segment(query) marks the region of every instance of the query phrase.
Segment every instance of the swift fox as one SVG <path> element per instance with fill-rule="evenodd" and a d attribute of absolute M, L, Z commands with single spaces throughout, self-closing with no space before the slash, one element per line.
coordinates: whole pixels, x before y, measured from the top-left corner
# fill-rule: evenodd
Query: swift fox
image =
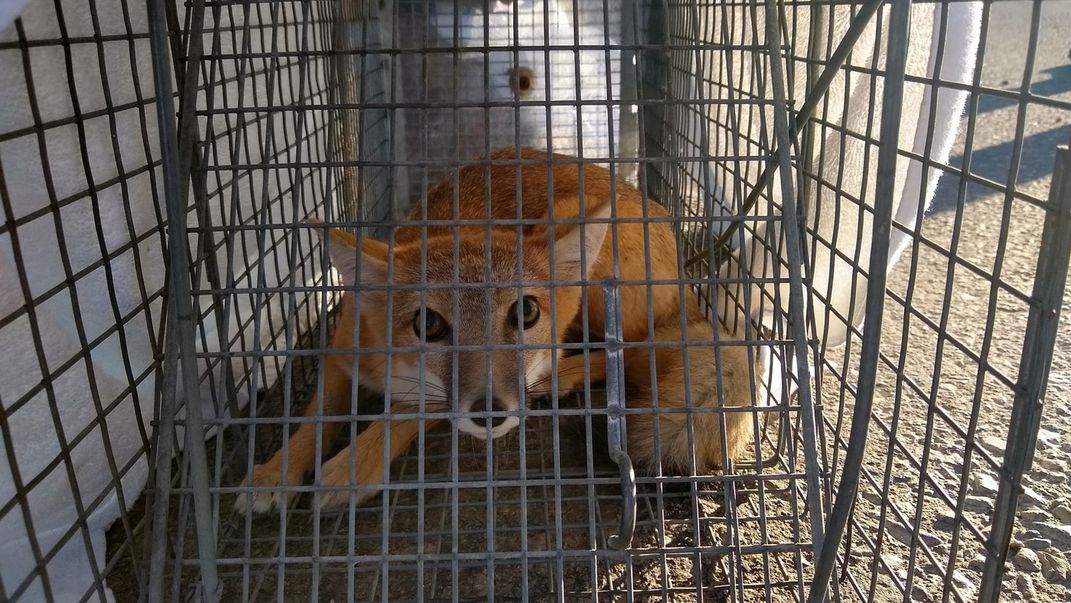
<path fill-rule="evenodd" d="M 414 410 L 421 402 L 428 411 L 472 411 L 456 423 L 458 429 L 480 439 L 500 437 L 517 426 L 522 393 L 531 394 L 550 377 L 553 354 L 572 376 L 567 390 L 576 386 L 576 357 L 564 358 L 549 345 L 562 340 L 568 329 L 580 326 L 582 295 L 578 280 L 594 281 L 615 274 L 623 281 L 670 281 L 678 278 L 676 243 L 666 210 L 656 203 L 644 203 L 639 191 L 602 169 L 570 157 L 527 148 L 518 153 L 524 164 L 516 165 L 518 150 L 504 149 L 490 155 L 491 165 L 469 165 L 431 190 L 407 218 L 427 225 L 397 227 L 393 244 L 364 238 L 359 249 L 353 235 L 321 227 L 331 262 L 351 292 L 344 294 L 324 368 L 322 415 L 350 413 L 353 355 L 349 350 L 420 347 L 423 351 L 397 351 L 388 356 L 377 352 L 357 353 L 357 377 L 361 385 L 388 395 L 391 410 Z M 390 467 L 382 461 L 389 431 L 389 460 L 399 457 L 423 430 L 436 426 L 438 420 L 395 419 L 374 422 L 354 441 L 356 466 L 351 468 L 351 449 L 345 449 L 322 465 L 322 485 L 339 486 L 361 486 L 353 493 L 359 503 L 373 496 Z M 678 284 L 628 285 L 620 287 L 621 333 L 627 342 L 670 336 L 674 324 L 680 340 L 680 298 Z M 305 421 L 290 437 L 285 469 L 282 450 L 252 470 L 253 486 L 299 485 L 318 460 L 315 423 Z M 603 294 L 597 284 L 588 288 L 587 327 L 595 338 L 603 333 Z M 280 493 L 264 490 L 237 498 L 235 508 L 263 513 L 279 503 Z M 713 375 L 712 357 L 700 353 L 690 358 L 694 375 Z M 348 501 L 352 489 L 337 489 L 321 495 L 321 506 L 336 506 Z M 339 422 L 322 422 L 322 440 L 326 449 L 338 433 Z M 611 189 L 616 193 L 614 228 L 609 228 Z M 688 316 L 699 315 L 697 301 L 687 294 Z M 307 405 L 305 417 L 319 415 L 315 396 Z M 675 397 L 668 391 L 659 377 L 659 395 Z M 562 222 L 518 225 L 518 220 Z M 359 315 L 358 342 L 352 341 Z M 648 316 L 653 318 L 654 331 L 649 333 Z M 550 282 L 573 283 L 551 288 Z"/>

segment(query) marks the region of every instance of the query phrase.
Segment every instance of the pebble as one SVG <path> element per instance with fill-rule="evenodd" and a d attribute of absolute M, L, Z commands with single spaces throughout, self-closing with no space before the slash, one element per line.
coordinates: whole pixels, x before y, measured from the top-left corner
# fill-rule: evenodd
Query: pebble
<path fill-rule="evenodd" d="M 1037 538 L 1041 538 L 1041 534 L 1035 529 L 1027 529 L 1018 533 L 1018 536 L 1024 541 Z"/>
<path fill-rule="evenodd" d="M 992 497 L 996 495 L 999 488 L 999 481 L 992 476 L 986 473 L 981 473 L 976 476 L 972 483 L 972 488 L 975 494 Z"/>
<path fill-rule="evenodd" d="M 904 544 L 910 544 L 912 535 L 912 530 L 896 522 L 891 521 L 886 523 L 886 531 L 890 537 Z M 928 546 L 933 547 L 943 541 L 940 537 L 924 530 L 919 530 L 919 540 Z"/>
<path fill-rule="evenodd" d="M 967 565 L 967 569 L 980 573 L 984 568 L 988 557 L 982 553 L 978 553 Z M 1009 555 L 1006 559 L 1004 565 L 1004 572 L 1015 572 L 1015 566 L 1013 563 L 1014 553 L 1009 551 Z"/>
<path fill-rule="evenodd" d="M 1051 541 L 1043 538 L 1032 538 L 1027 540 L 1023 543 L 1025 547 L 1039 551 L 1047 550 L 1052 547 Z"/>
<path fill-rule="evenodd" d="M 1042 428 L 1038 433 L 1036 442 L 1039 449 L 1042 449 L 1051 447 L 1055 447 L 1061 443 L 1061 439 L 1060 434 L 1050 430 Z"/>
<path fill-rule="evenodd" d="M 958 570 L 953 571 L 953 580 L 959 588 L 960 592 L 964 599 L 969 600 L 974 600 L 979 582 L 977 577 Z"/>
<path fill-rule="evenodd" d="M 1005 449 L 1005 439 L 1000 437 L 992 436 L 983 436 L 980 441 L 981 446 L 993 454 L 1002 454 Z"/>
<path fill-rule="evenodd" d="M 1063 524 L 1071 524 L 1071 506 L 1066 503 L 1062 503 L 1052 509 L 1052 516 L 1058 521 Z"/>
<path fill-rule="evenodd" d="M 1017 593 L 1022 601 L 1035 601 L 1039 600 L 1038 594 L 1034 585 L 1032 575 L 1025 573 L 1019 573 L 1016 578 Z"/>
<path fill-rule="evenodd" d="M 919 535 L 920 540 L 932 548 L 936 547 L 944 541 L 937 535 L 933 533 L 922 530 Z"/>
<path fill-rule="evenodd" d="M 1014 555 L 1023 549 L 1024 545 L 1022 541 L 1017 538 L 1013 537 L 1009 543 L 1009 554 Z"/>
<path fill-rule="evenodd" d="M 1041 522 L 1035 525 L 1042 537 L 1049 539 L 1057 548 L 1064 550 L 1071 550 L 1071 526 Z"/>
<path fill-rule="evenodd" d="M 934 522 L 935 528 L 942 530 L 949 530 L 955 525 L 955 513 L 951 510 L 945 510 L 936 515 Z"/>
<path fill-rule="evenodd" d="M 1048 456 L 1035 457 L 1035 465 L 1039 467 L 1043 470 L 1051 474 L 1055 474 L 1062 475 L 1066 474 L 1067 468 L 1066 464 L 1058 459 L 1048 457 Z"/>
<path fill-rule="evenodd" d="M 862 496 L 867 500 L 875 505 L 881 505 L 883 501 L 883 498 L 880 494 L 869 489 L 867 489 L 862 492 Z"/>
<path fill-rule="evenodd" d="M 1041 552 L 1038 555 L 1041 567 L 1041 571 L 1044 578 L 1050 582 L 1062 582 L 1068 579 L 1071 574 L 1071 564 L 1061 555 L 1057 553 Z"/>
<path fill-rule="evenodd" d="M 910 468 L 904 467 L 902 472 L 894 472 L 892 478 L 892 482 L 898 484 L 902 484 L 911 483 L 918 480 L 918 478 L 910 474 Z"/>
<path fill-rule="evenodd" d="M 1027 548 L 1022 548 L 1015 556 L 1013 562 L 1016 568 L 1025 572 L 1036 572 L 1041 570 L 1040 560 L 1038 554 L 1034 550 Z"/>
<path fill-rule="evenodd" d="M 1020 521 L 1024 523 L 1034 523 L 1043 522 L 1051 518 L 1049 514 L 1043 511 L 1032 509 L 1020 511 L 1019 516 Z"/>
<path fill-rule="evenodd" d="M 994 505 L 992 499 L 988 497 L 978 496 L 969 496 L 965 498 L 964 509 L 967 511 L 984 515 L 990 515 L 994 509 Z"/>
<path fill-rule="evenodd" d="M 885 528 L 888 535 L 892 538 L 902 543 L 906 544 L 910 543 L 911 537 L 911 531 L 898 523 L 889 521 L 886 524 Z"/>
<path fill-rule="evenodd" d="M 1024 500 L 1038 507 L 1045 507 L 1049 502 L 1050 498 L 1040 495 L 1039 493 L 1024 482 L 1022 489 L 1023 491 L 1019 498 L 1019 499 L 1021 505 Z M 1061 475 L 1060 480 L 1066 479 L 1065 476 Z"/>

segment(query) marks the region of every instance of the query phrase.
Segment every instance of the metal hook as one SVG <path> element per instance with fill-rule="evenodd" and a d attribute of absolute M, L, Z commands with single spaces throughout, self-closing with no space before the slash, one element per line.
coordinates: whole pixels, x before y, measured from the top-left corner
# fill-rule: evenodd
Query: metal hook
<path fill-rule="evenodd" d="M 626 423 L 624 419 L 625 399 L 623 352 L 621 343 L 618 282 L 612 278 L 605 278 L 603 282 L 605 307 L 604 336 L 606 347 L 607 415 L 607 430 L 609 454 L 618 467 L 621 479 L 622 497 L 622 514 L 619 534 L 610 536 L 607 543 L 610 548 L 622 550 L 630 546 L 634 534 L 636 517 L 636 487 L 633 463 L 624 448 Z"/>

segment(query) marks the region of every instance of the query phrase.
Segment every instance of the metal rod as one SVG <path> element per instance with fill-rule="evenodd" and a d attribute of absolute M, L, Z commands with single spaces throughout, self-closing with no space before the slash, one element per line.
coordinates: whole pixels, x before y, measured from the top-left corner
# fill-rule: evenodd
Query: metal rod
<path fill-rule="evenodd" d="M 192 184 L 199 238 L 196 256 L 204 260 L 201 270 L 208 283 L 224 287 L 216 251 L 222 243 L 217 243 L 212 221 L 212 213 L 207 203 L 208 195 L 207 171 L 202 167 L 210 163 L 210 146 L 202 147 L 196 119 L 192 115 L 197 111 L 198 81 L 202 68 L 205 1 L 192 2 L 188 24 L 185 28 L 187 43 L 184 53 L 181 44 L 182 25 L 177 15 L 177 7 L 173 4 L 167 4 L 167 21 L 173 38 L 172 49 L 173 56 L 181 55 L 183 60 L 174 62 L 176 81 L 183 91 L 179 106 L 179 150 L 180 172 L 191 176 L 180 181 L 180 198 L 186 198 Z M 240 416 L 233 366 L 229 361 L 220 364 L 223 374 L 216 380 L 213 400 L 218 416 L 224 416 L 225 412 L 221 402 L 225 400 L 232 417 Z M 211 307 L 220 341 L 230 341 L 229 296 L 221 293 L 212 295 Z M 232 461 L 240 467 L 245 465 L 244 450 L 245 431 L 235 429 L 230 433 L 238 442 L 233 448 Z M 208 112 L 215 110 L 214 96 L 218 91 L 215 86 L 205 86 L 203 101 Z M 206 124 L 206 139 L 214 139 L 213 122 L 210 118 Z M 212 40 L 218 46 L 219 36 L 214 35 Z M 219 442 L 226 441 L 221 430 Z M 223 238 L 230 234 L 224 230 Z"/>
<path fill-rule="evenodd" d="M 826 528 L 826 537 L 829 544 L 817 558 L 814 577 L 808 601 L 824 601 L 838 550 L 837 544 L 843 536 L 856 492 L 866 446 L 880 346 L 891 226 L 904 81 L 910 24 L 911 0 L 893 0 L 890 13 L 889 36 L 886 48 L 887 73 L 883 83 L 881 126 L 877 168 L 873 226 L 868 271 L 867 293 L 857 392 L 849 441 L 838 489 Z"/>
<path fill-rule="evenodd" d="M 200 405 L 194 336 L 196 318 L 192 308 L 189 279 L 188 242 L 185 219 L 184 184 L 189 174 L 181 174 L 173 93 L 170 74 L 171 69 L 161 0 L 148 0 L 147 5 L 155 89 L 157 93 L 157 115 L 160 134 L 160 148 L 168 224 L 168 259 L 170 294 L 167 301 L 174 306 L 176 330 L 168 333 L 168 346 L 178 346 L 186 413 L 186 438 L 191 466 L 191 485 L 194 492 L 194 510 L 203 597 L 206 601 L 216 601 L 218 582 L 216 569 L 214 527 L 212 515 L 207 459 Z M 165 367 L 165 371 L 176 371 L 176 366 Z M 160 437 L 171 437 L 161 433 Z"/>
<path fill-rule="evenodd" d="M 1045 218 L 1030 310 L 1024 341 L 1009 431 L 993 515 L 993 523 L 986 545 L 987 555 L 982 577 L 979 601 L 998 601 L 1005 564 L 1008 554 L 1018 498 L 1022 491 L 1022 477 L 1030 469 L 1035 451 L 1043 407 L 1042 400 L 1053 356 L 1071 252 L 1071 151 L 1067 145 L 1057 149 L 1050 195 L 1050 206 Z"/>
<path fill-rule="evenodd" d="M 803 261 L 801 256 L 803 223 L 798 214 L 791 170 L 790 142 L 785 82 L 780 30 L 780 15 L 776 0 L 765 0 L 765 15 L 766 35 L 769 48 L 772 88 L 775 103 L 773 112 L 777 159 L 780 173 L 783 209 L 782 214 L 789 278 L 789 314 L 793 333 L 794 349 L 800 407 L 799 413 L 802 425 L 807 489 L 807 501 L 811 526 L 812 549 L 816 558 L 821 555 L 824 539 L 822 521 L 824 517 L 821 491 L 822 469 L 818 460 L 815 414 L 811 395 L 802 272 Z"/>
<path fill-rule="evenodd" d="M 860 8 L 840 43 L 826 63 L 823 71 L 806 97 L 802 106 L 795 114 L 791 139 L 797 138 L 810 119 L 860 37 L 874 15 L 886 0 L 868 0 Z M 772 152 L 765 168 L 759 175 L 740 212 L 740 220 L 731 222 L 713 243 L 718 265 L 723 264 L 729 257 L 729 244 L 736 231 L 740 228 L 743 218 L 749 214 L 754 207 L 774 170 L 780 166 L 776 158 L 781 148 L 788 148 L 778 141 L 778 148 Z M 685 264 L 687 268 L 707 259 L 708 249 L 704 248 L 692 255 Z M 778 107 L 785 107 L 785 104 L 775 104 L 775 113 Z M 718 266 L 712 266 L 710 270 L 715 271 Z"/>
<path fill-rule="evenodd" d="M 636 102 L 639 96 L 639 83 L 638 64 L 640 60 L 640 53 L 638 49 L 631 48 L 620 52 L 620 99 L 622 103 L 619 113 L 619 157 L 637 158 L 639 154 L 639 116 L 640 106 Z M 621 8 L 621 30 L 622 40 L 625 45 L 636 43 L 636 25 L 639 11 L 638 0 L 625 0 Z M 628 180 L 638 181 L 639 163 L 629 163 L 618 168 L 622 176 Z"/>
<path fill-rule="evenodd" d="M 158 603 L 164 600 L 163 582 L 167 560 L 168 525 L 173 447 L 175 396 L 177 357 L 177 346 L 167 345 L 165 351 L 159 408 L 153 442 L 156 452 L 152 459 L 152 470 L 155 474 L 155 488 L 152 498 L 153 513 L 151 531 L 152 546 L 151 550 L 147 599 L 151 603 Z M 174 304 L 167 304 L 165 334 L 169 338 L 177 329 L 177 317 Z"/>
<path fill-rule="evenodd" d="M 626 549 L 631 545 L 636 523 L 636 487 L 633 463 L 623 446 L 626 440 L 624 374 L 624 368 L 620 326 L 618 285 L 615 279 L 606 277 L 603 281 L 605 312 L 604 336 L 606 349 L 607 417 L 607 431 L 609 455 L 619 468 L 622 491 L 622 512 L 620 532 L 608 538 L 608 545 L 615 549 Z"/>

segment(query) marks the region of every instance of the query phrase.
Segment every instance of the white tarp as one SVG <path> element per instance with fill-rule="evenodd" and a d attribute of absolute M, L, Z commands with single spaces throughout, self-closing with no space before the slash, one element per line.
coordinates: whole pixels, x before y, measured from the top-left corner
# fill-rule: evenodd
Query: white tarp
<path fill-rule="evenodd" d="M 824 185 L 811 187 L 806 203 L 808 209 L 807 224 L 818 236 L 807 241 L 817 249 L 810 272 L 815 295 L 816 332 L 825 336 L 825 344 L 835 346 L 844 341 L 851 326 L 840 317 L 850 317 L 852 325 L 861 325 L 866 286 L 865 272 L 869 262 L 873 212 L 860 211 L 860 202 L 872 209 L 877 186 L 877 145 L 863 138 L 869 130 L 876 139 L 881 125 L 883 78 L 867 76 L 867 70 L 885 68 L 885 38 L 875 45 L 877 17 L 873 18 L 854 47 L 847 65 L 855 69 L 841 70 L 828 90 L 826 104 L 820 104 L 816 115 L 834 128 L 817 127 L 813 166 L 822 170 Z M 935 99 L 933 87 L 910 78 L 934 78 L 939 36 L 945 35 L 940 77 L 941 81 L 969 85 L 973 78 L 982 4 L 975 2 L 960 2 L 948 4 L 915 4 L 912 8 L 902 112 L 898 148 L 925 157 L 930 136 L 929 160 L 946 163 L 958 132 L 967 92 L 940 86 Z M 925 170 L 921 161 L 899 157 L 894 185 L 894 219 L 909 230 L 914 227 L 919 207 L 928 207 L 934 195 L 941 170 L 933 168 Z M 761 316 L 751 316 L 771 327 L 776 315 L 787 311 L 788 286 L 782 258 L 773 258 L 771 249 L 785 252 L 786 245 L 779 244 L 780 226 L 778 222 L 768 234 L 763 224 L 757 225 L 755 239 L 766 240 L 768 247 L 747 245 L 749 267 L 743 272 L 750 277 L 779 278 L 782 309 L 766 303 Z M 830 27 L 835 46 L 851 24 L 851 6 L 836 6 Z M 888 267 L 892 266 L 911 239 L 910 233 L 893 228 Z M 791 98 L 806 98 L 806 64 L 796 66 Z M 742 130 L 736 141 L 742 155 L 761 156 L 764 151 Z M 808 36 L 798 35 L 791 56 L 807 57 Z M 808 11 L 798 11 L 793 30 L 808 32 Z M 743 81 L 749 81 L 754 63 L 739 60 L 736 67 Z M 737 22 L 729 31 L 740 32 L 740 44 L 748 42 L 748 29 Z M 751 284 L 754 307 L 758 311 L 762 284 Z M 773 176 L 773 198 L 780 204 L 780 180 Z M 762 107 L 756 105 L 744 119 L 758 120 Z M 726 275 L 739 274 L 740 267 L 732 261 L 725 268 Z M 944 32 L 940 26 L 941 14 L 945 9 L 949 18 Z M 707 99 L 725 95 L 712 87 Z M 763 216 L 767 209 L 761 201 L 755 213 Z M 757 174 L 760 167 L 755 160 L 749 174 Z M 723 198 L 731 197 L 733 191 L 718 191 Z M 743 202 L 729 198 L 726 204 L 732 206 Z"/>
<path fill-rule="evenodd" d="M 44 158 L 34 126 L 29 78 L 43 125 L 75 115 L 63 46 L 55 44 L 29 46 L 30 78 L 26 76 L 21 48 L 0 50 L 0 135 L 11 134 L 0 146 L 5 194 L 13 207 L 5 222 L 19 221 L 14 230 L 0 233 L 0 318 L 14 315 L 29 302 L 20 285 L 20 264 L 33 300 L 59 286 L 60 290 L 32 308 L 39 346 L 27 311 L 0 328 L 0 399 L 5 410 L 36 389 L 40 390 L 8 417 L 14 456 L 0 460 L 0 507 L 16 499 L 17 490 L 27 490 L 25 511 L 20 503 L 0 517 L 0 578 L 9 597 L 36 567 L 26 526 L 31 525 L 43 557 L 73 530 L 63 547 L 45 564 L 52 597 L 58 601 L 79 600 L 92 589 L 94 571 L 104 568 L 105 531 L 120 516 L 118 490 L 129 508 L 143 491 L 148 473 L 145 444 L 157 388 L 152 337 L 159 337 L 165 268 L 157 215 L 164 215 L 161 170 L 145 167 L 160 161 L 156 107 L 151 101 L 144 105 L 144 126 L 137 105 L 134 74 L 143 99 L 155 98 L 144 1 L 108 0 L 94 2 L 100 30 L 95 31 L 84 0 L 61 1 L 66 34 L 71 38 L 139 34 L 140 38 L 102 41 L 104 72 L 96 43 L 72 44 L 71 73 L 79 113 L 93 116 L 82 122 L 88 165 L 84 165 L 78 127 L 70 122 L 43 129 Z M 199 351 L 270 349 L 280 343 L 287 305 L 283 296 L 233 295 L 226 345 L 214 320 L 206 320 L 196 338 Z M 254 173 L 210 204 L 215 225 L 230 223 L 229 210 L 235 205 L 246 220 L 261 210 L 277 225 L 294 222 L 291 172 L 265 178 L 266 170 Z M 238 234 L 230 259 L 224 246 L 217 250 L 218 265 L 232 267 L 238 287 L 286 285 L 290 276 L 287 244 L 258 249 L 255 231 Z M 0 3 L 0 42 L 18 41 L 13 19 L 19 14 L 26 41 L 60 39 L 59 22 L 53 0 Z M 246 132 L 238 163 L 294 161 L 297 142 L 278 140 L 270 148 L 251 130 Z M 293 103 L 297 67 L 276 70 L 272 106 Z M 220 36 L 220 52 L 234 52 L 244 40 L 252 53 L 271 41 L 254 30 L 250 36 Z M 268 107 L 267 77 L 246 77 L 243 91 L 250 103 Z M 294 111 L 280 111 L 265 120 L 264 128 L 293 128 Z M 258 371 L 259 387 L 269 387 L 279 371 L 276 362 L 264 361 Z M 318 261 L 300 271 L 298 285 L 316 283 Z M 298 40 L 289 10 L 271 18 Z M 33 601 L 45 598 L 39 578 L 19 599 Z M 215 412 L 207 379 L 200 394 L 208 418 Z M 312 205 L 316 178 L 302 178 L 298 185 Z M 89 355 L 85 358 L 72 303 L 75 297 Z M 231 72 L 232 82 L 216 89 L 216 97 L 238 94 Z M 46 379 L 37 356 L 40 350 L 52 379 L 48 389 L 39 387 Z M 222 115 L 213 118 L 216 133 L 228 132 Z M 113 142 L 105 83 L 116 123 Z M 239 407 L 248 400 L 249 390 L 238 388 Z M 131 389 L 124 356 L 137 382 Z M 300 248 L 307 254 L 311 246 L 305 233 Z M 235 137 L 216 146 L 225 153 Z M 297 312 L 297 329 L 303 328 L 304 312 Z M 52 197 L 63 206 L 57 211 L 50 207 Z M 120 163 L 127 178 L 118 184 Z M 62 255 L 55 215 L 62 230 Z M 241 23 L 223 22 L 221 27 L 241 27 Z M 153 302 L 143 304 L 142 287 Z M 79 528 L 80 507 L 87 517 Z M 247 374 L 235 360 L 236 374 Z M 326 101 L 312 94 L 310 102 Z"/>
<path fill-rule="evenodd" d="M 807 238 L 807 249 L 816 248 L 809 273 L 814 295 L 804 295 L 812 303 L 815 331 L 827 347 L 843 344 L 851 328 L 862 325 L 866 293 L 866 272 L 870 259 L 872 211 L 860 211 L 860 203 L 872 209 L 877 186 L 877 145 L 864 139 L 868 129 L 876 139 L 881 124 L 883 79 L 870 77 L 868 70 L 885 68 L 885 36 L 875 45 L 876 16 L 854 46 L 847 65 L 853 70 L 840 70 L 816 114 L 833 127 L 818 127 L 812 165 L 822 170 L 824 185 L 810 187 L 806 201 L 808 229 L 818 235 Z M 898 148 L 940 163 L 946 163 L 959 130 L 967 91 L 943 86 L 935 88 L 917 79 L 933 80 L 938 61 L 938 40 L 944 35 L 939 80 L 953 84 L 972 84 L 979 35 L 981 3 L 958 2 L 949 4 L 916 4 L 912 6 L 902 111 Z M 777 285 L 750 283 L 751 319 L 772 330 L 788 312 L 787 252 L 779 215 L 768 213 L 768 206 L 761 200 L 752 215 L 777 217 L 776 222 L 758 223 L 744 248 L 749 265 L 741 271 L 738 240 L 736 255 L 721 268 L 723 277 L 776 280 Z M 920 207 L 925 210 L 933 200 L 941 171 L 900 155 L 894 184 L 893 219 L 905 229 L 893 227 L 886 270 L 891 269 L 910 242 Z M 851 22 L 850 6 L 836 6 L 829 26 L 834 46 L 842 39 Z M 773 400 L 781 399 L 778 383 L 788 383 L 794 392 L 794 379 L 781 381 L 784 369 L 775 353 L 768 367 Z M 741 128 L 734 141 L 743 156 L 763 156 L 756 139 Z M 806 65 L 797 62 L 790 95 L 801 104 L 806 95 Z M 798 35 L 790 56 L 807 57 L 808 36 Z M 740 81 L 749 81 L 754 64 L 742 59 L 735 64 Z M 808 11 L 796 11 L 793 31 L 808 32 Z M 755 105 L 741 117 L 740 124 L 757 123 L 762 107 Z M 740 207 L 732 189 L 716 191 L 727 207 Z M 736 22 L 728 31 L 740 32 L 734 43 L 749 42 L 749 29 Z M 779 175 L 771 177 L 773 198 L 779 206 L 781 195 Z M 735 285 L 732 294 L 736 300 L 744 300 L 743 285 Z M 725 91 L 710 87 L 706 98 L 724 97 Z M 753 160 L 749 174 L 757 176 L 762 164 Z M 942 11 L 948 11 L 946 28 L 941 27 Z M 750 185 L 737 189 L 747 195 Z M 768 300 L 780 300 L 777 307 Z"/>

